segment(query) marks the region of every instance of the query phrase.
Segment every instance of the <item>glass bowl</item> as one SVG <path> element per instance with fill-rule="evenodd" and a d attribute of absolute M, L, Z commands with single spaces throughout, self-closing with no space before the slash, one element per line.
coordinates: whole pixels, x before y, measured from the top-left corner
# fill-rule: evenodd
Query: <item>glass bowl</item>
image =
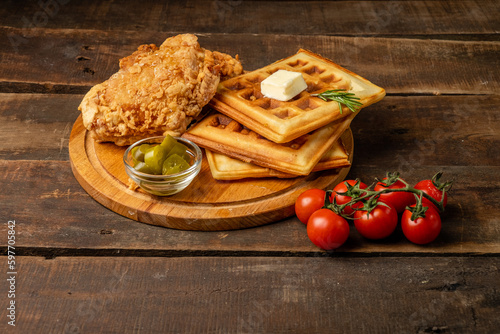
<path fill-rule="evenodd" d="M 178 193 L 187 187 L 200 172 L 202 160 L 202 153 L 199 147 L 191 141 L 180 137 L 174 137 L 177 141 L 185 145 L 188 149 L 187 153 L 191 156 L 190 167 L 183 171 L 175 174 L 165 175 L 156 175 L 140 172 L 134 169 L 134 164 L 131 152 L 133 148 L 142 144 L 160 144 L 164 138 L 163 136 L 157 136 L 144 139 L 137 142 L 128 147 L 124 154 L 123 159 L 127 175 L 141 188 L 147 192 L 159 196 L 169 196 Z"/>

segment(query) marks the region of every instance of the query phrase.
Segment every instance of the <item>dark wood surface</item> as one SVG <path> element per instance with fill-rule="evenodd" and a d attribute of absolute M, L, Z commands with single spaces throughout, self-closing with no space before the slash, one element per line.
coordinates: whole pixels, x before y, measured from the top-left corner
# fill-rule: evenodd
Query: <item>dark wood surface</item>
<path fill-rule="evenodd" d="M 0 7 L 0 206 L 1 281 L 0 286 L 0 333 L 47 333 L 495 333 L 500 326 L 500 227 L 500 130 L 499 11 L 497 1 L 173 1 L 4 1 Z M 139 44 L 160 43 L 168 37 L 182 32 L 197 33 L 203 47 L 239 55 L 246 69 L 251 70 L 292 54 L 302 47 L 315 51 L 387 89 L 387 96 L 380 102 L 363 110 L 353 121 L 354 162 L 348 177 L 369 181 L 398 169 L 410 184 L 444 170 L 444 178 L 454 181 L 439 238 L 426 247 L 408 243 L 399 228 L 389 239 L 375 242 L 362 239 L 353 228 L 347 244 L 333 252 L 322 252 L 308 240 L 304 225 L 294 217 L 259 227 L 233 231 L 205 232 L 183 231 L 141 224 L 116 214 L 96 202 L 80 186 L 71 172 L 68 150 L 69 133 L 79 113 L 77 107 L 88 88 L 110 77 L 118 68 L 118 59 L 131 53 Z M 17 263 L 15 298 L 8 297 L 8 225 L 8 221 L 16 221 L 15 259 Z M 16 327 L 8 325 L 9 301 L 16 301 Z"/>

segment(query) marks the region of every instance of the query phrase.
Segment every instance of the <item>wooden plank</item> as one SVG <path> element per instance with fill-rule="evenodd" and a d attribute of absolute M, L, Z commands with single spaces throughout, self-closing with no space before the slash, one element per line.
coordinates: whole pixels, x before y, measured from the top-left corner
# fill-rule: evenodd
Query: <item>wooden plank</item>
<path fill-rule="evenodd" d="M 498 257 L 452 258 L 358 258 L 230 257 L 128 258 L 63 257 L 50 260 L 37 257 L 21 257 L 18 261 L 15 289 L 15 299 L 2 299 L 0 330 L 4 332 L 12 328 L 7 323 L 7 302 L 14 300 L 16 308 L 16 330 L 25 333 L 135 333 L 139 332 L 184 333 L 370 333 L 374 332 L 395 333 L 488 333 L 495 332 L 500 325 L 500 319 L 497 315 L 499 302 L 500 261 Z M 8 291 L 10 286 L 4 278 L 0 284 L 2 291 Z"/>
<path fill-rule="evenodd" d="M 334 36 L 296 35 L 216 34 L 200 34 L 200 44 L 209 49 L 240 55 L 244 68 L 250 71 L 293 54 L 301 47 L 309 49 L 326 57 L 386 89 L 388 93 L 459 94 L 493 94 L 500 89 L 500 73 L 490 70 L 499 66 L 498 52 L 500 48 L 500 42 L 483 41 L 473 42 L 393 38 L 338 37 Z M 6 39 L 0 40 L 0 55 L 4 60 L 0 65 L 0 88 L 1 92 L 84 93 L 93 85 L 103 81 L 118 70 L 118 60 L 134 51 L 139 45 L 149 43 L 159 44 L 174 33 L 156 32 L 128 32 L 62 29 L 33 29 L 25 32 L 18 28 L 0 28 L 4 34 L 26 34 L 22 44 L 16 47 Z"/>
<path fill-rule="evenodd" d="M 286 33 L 296 35 L 334 34 L 341 35 L 430 35 L 497 34 L 500 28 L 497 18 L 499 12 L 497 2 L 493 0 L 483 1 L 462 1 L 451 4 L 447 1 L 281 1 L 231 1 L 227 0 L 183 1 L 148 1 L 139 3 L 132 1 L 122 1 L 104 2 L 96 0 L 83 2 L 55 0 L 33 1 L 21 4 L 16 1 L 7 1 L 0 9 L 3 26 L 7 26 L 27 29 L 31 27 L 54 29 L 87 29 L 129 31 L 165 31 L 208 33 L 236 33 L 275 34 Z"/>
<path fill-rule="evenodd" d="M 193 233 L 152 227 L 126 219 L 99 205 L 88 196 L 73 177 L 68 161 L 67 144 L 71 127 L 78 114 L 76 107 L 82 97 L 71 95 L 46 95 L 0 94 L 1 143 L 0 184 L 3 191 L 0 197 L 0 208 L 5 218 L 18 220 L 22 227 L 22 246 L 27 254 L 35 252 L 52 256 L 61 252 L 103 249 L 104 255 L 119 250 L 133 253 L 174 254 L 178 252 L 264 252 L 319 252 L 308 240 L 303 225 L 294 218 L 256 229 L 216 233 Z M 493 200 L 499 196 L 498 149 L 499 134 L 496 96 L 476 96 L 473 101 L 469 96 L 389 96 L 380 102 L 362 111 L 353 122 L 355 147 L 353 166 L 348 178 L 361 178 L 369 183 L 376 177 L 383 177 L 386 171 L 400 171 L 407 181 L 414 183 L 423 178 L 428 178 L 441 169 L 445 171 L 445 178 L 454 180 L 455 184 L 450 195 L 450 203 L 444 218 L 443 234 L 435 243 L 426 247 L 414 246 L 407 242 L 399 231 L 387 242 L 368 242 L 352 231 L 350 241 L 340 252 L 360 253 L 397 252 L 437 253 L 441 252 L 462 253 L 499 252 L 497 221 L 498 206 Z"/>
<path fill-rule="evenodd" d="M 394 97 L 389 96 L 379 103 L 361 111 L 352 122 L 351 127 L 353 131 L 355 143 L 355 162 L 363 165 L 370 164 L 395 168 L 405 174 L 415 166 L 477 166 L 500 166 L 500 126 L 498 108 L 500 101 L 499 96 L 488 96 L 474 97 L 470 96 Z"/>
<path fill-rule="evenodd" d="M 77 108 L 82 99 L 82 95 L 55 95 L 33 94 L 28 95 L 20 94 L 0 94 L 0 119 L 2 131 L 0 133 L 0 159 L 54 160 L 69 160 L 68 146 L 70 133 L 74 122 L 80 113 Z"/>
<path fill-rule="evenodd" d="M 261 227 L 234 231 L 210 232 L 199 232 L 181 231 L 147 225 L 127 219 L 99 205 L 82 189 L 73 176 L 68 162 L 40 161 L 0 161 L 0 209 L 5 219 L 14 220 L 19 224 L 18 232 L 20 237 L 17 246 L 22 249 L 23 255 L 36 254 L 49 257 L 67 253 L 85 254 L 96 252 L 103 255 L 118 253 L 134 255 L 171 255 L 187 253 L 230 254 L 235 251 L 244 254 L 261 254 L 265 252 L 288 252 L 323 253 L 308 240 L 305 227 L 296 217 Z M 371 241 L 363 239 L 352 226 L 348 242 L 336 253 L 373 254 L 395 254 L 408 253 L 437 254 L 452 253 L 469 254 L 500 253 L 498 222 L 499 210 L 495 200 L 500 194 L 500 175 L 497 167 L 474 166 L 474 167 L 444 167 L 445 177 L 454 178 L 456 183 L 450 195 L 447 210 L 443 216 L 443 229 L 437 240 L 427 246 L 416 246 L 407 241 L 399 228 L 391 237 L 383 241 Z M 385 176 L 386 166 L 371 167 L 355 164 L 348 177 L 369 180 Z M 413 173 L 406 174 L 408 182 L 415 183 L 421 178 L 428 178 L 437 171 L 434 167 L 419 166 Z M 0 234 L 5 233 L 7 228 L 4 223 L 0 228 Z M 5 238 L 0 244 L 6 246 Z"/>
<path fill-rule="evenodd" d="M 500 96 L 407 96 L 386 96 L 383 100 L 361 111 L 354 119 L 352 123 L 355 145 L 355 164 L 387 166 L 406 172 L 411 164 L 434 166 L 448 166 L 489 165 L 498 166 L 500 157 L 499 146 L 500 126 L 497 109 L 500 102 Z M 0 134 L 0 159 L 57 160 L 68 160 L 68 144 L 70 131 L 79 114 L 77 108 L 83 96 L 79 95 L 9 94 L 0 94 L 0 118 L 2 130 Z"/>

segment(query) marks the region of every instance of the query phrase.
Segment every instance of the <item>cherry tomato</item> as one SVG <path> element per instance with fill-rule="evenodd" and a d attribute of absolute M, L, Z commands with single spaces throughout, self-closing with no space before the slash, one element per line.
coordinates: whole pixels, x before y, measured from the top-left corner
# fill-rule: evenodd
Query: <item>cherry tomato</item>
<path fill-rule="evenodd" d="M 411 210 L 405 210 L 402 216 L 401 221 L 402 230 L 407 239 L 416 244 L 426 244 L 431 242 L 437 238 L 441 230 L 441 219 L 437 210 L 430 205 L 424 213 L 425 217 L 418 217 L 414 222 L 411 218 L 412 214 Z M 415 207 L 415 205 L 411 205 L 411 207 Z"/>
<path fill-rule="evenodd" d="M 386 203 L 378 203 L 374 208 L 368 211 L 364 210 L 359 210 L 354 213 L 354 225 L 358 232 L 364 237 L 370 239 L 382 239 L 387 237 L 394 232 L 398 223 L 398 215 L 394 207 Z"/>
<path fill-rule="evenodd" d="M 413 187 L 416 189 L 421 190 L 433 198 L 438 202 L 440 202 L 441 201 L 443 192 L 436 186 L 432 180 L 423 180 L 419 182 Z M 422 199 L 422 204 L 425 206 L 430 206 L 434 208 L 439 211 L 437 207 L 429 200 L 424 197 Z M 443 204 L 443 208 L 446 206 L 447 202 L 447 194 L 445 193 Z"/>
<path fill-rule="evenodd" d="M 314 212 L 310 217 L 307 224 L 307 233 L 310 240 L 317 246 L 325 250 L 331 250 L 340 247 L 347 239 L 349 235 L 349 225 L 345 219 L 328 209 L 321 209 Z"/>
<path fill-rule="evenodd" d="M 394 208 L 398 213 L 402 213 L 405 209 L 407 205 L 408 206 L 415 203 L 415 199 L 414 195 L 410 192 L 391 192 L 387 193 L 380 194 L 379 200 L 384 202 L 394 207 Z M 392 184 L 387 186 L 384 182 L 379 182 L 375 185 L 374 190 L 378 191 L 386 189 L 400 189 L 405 187 L 405 184 L 399 180 Z M 385 177 L 382 181 L 387 180 Z"/>
<path fill-rule="evenodd" d="M 366 184 L 360 181 L 356 180 L 346 180 L 338 184 L 333 188 L 332 193 L 329 200 L 333 203 L 335 197 L 336 203 L 340 205 L 347 203 L 352 200 L 352 196 L 360 196 L 363 194 L 361 191 L 352 189 L 352 190 L 348 192 L 348 187 L 346 183 L 353 187 L 359 181 L 359 189 L 363 189 L 368 188 Z M 344 214 L 349 215 L 353 214 L 353 209 L 361 206 L 362 205 L 361 201 L 350 206 L 346 206 L 343 211 Z M 341 195 L 337 193 L 344 193 L 347 192 L 349 193 L 345 195 Z"/>
<path fill-rule="evenodd" d="M 318 189 L 310 189 L 303 192 L 297 199 L 295 203 L 295 212 L 298 218 L 302 223 L 307 224 L 308 220 L 312 213 L 320 209 L 324 206 L 326 193 L 324 190 Z"/>

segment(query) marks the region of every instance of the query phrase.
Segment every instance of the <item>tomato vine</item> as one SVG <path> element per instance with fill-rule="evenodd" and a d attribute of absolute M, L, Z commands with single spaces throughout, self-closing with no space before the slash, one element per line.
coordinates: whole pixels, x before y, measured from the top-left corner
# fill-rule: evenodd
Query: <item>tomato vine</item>
<path fill-rule="evenodd" d="M 402 178 L 398 172 L 390 172 L 381 180 L 376 178 L 374 182 L 368 186 L 359 179 L 343 181 L 330 190 L 311 189 L 303 193 L 296 202 L 295 207 L 297 218 L 307 225 L 307 232 L 310 240 L 319 247 L 328 250 L 338 248 L 348 239 L 349 227 L 346 220 L 353 220 L 356 228 L 363 237 L 370 239 L 382 239 L 392 234 L 398 224 L 398 213 L 402 213 L 400 222 L 404 235 L 412 242 L 418 244 L 425 244 L 434 240 L 441 231 L 441 221 L 439 212 L 443 212 L 447 202 L 447 194 L 452 186 L 452 182 L 441 182 L 442 172 L 436 173 L 430 180 L 423 180 L 412 186 Z"/>
<path fill-rule="evenodd" d="M 327 190 L 325 198 L 325 207 L 332 210 L 347 219 L 353 219 L 353 214 L 343 214 L 346 207 L 354 207 L 353 211 L 360 210 L 354 206 L 359 202 L 370 203 L 372 207 L 374 202 L 383 194 L 398 192 L 414 193 L 415 197 L 415 203 L 420 204 L 419 208 L 411 209 L 409 205 L 405 208 L 410 209 L 414 212 L 418 212 L 415 217 L 425 212 L 425 209 L 422 209 L 422 200 L 425 199 L 434 205 L 440 212 L 444 212 L 446 194 L 450 191 L 452 185 L 451 181 L 442 183 L 440 180 L 442 172 L 435 174 L 432 178 L 432 182 L 437 189 L 442 193 L 441 198 L 439 201 L 421 189 L 413 187 L 399 176 L 399 172 L 388 172 L 385 184 L 390 185 L 398 181 L 405 185 L 403 188 L 388 188 L 380 190 L 374 190 L 375 185 L 382 180 L 377 179 L 374 183 L 365 188 L 360 188 L 361 181 L 357 179 L 354 185 L 345 182 L 348 191 L 342 192 L 337 192 L 337 195 L 349 196 L 353 199 L 343 204 L 337 204 L 334 197 L 333 201 L 330 200 L 333 190 Z"/>

